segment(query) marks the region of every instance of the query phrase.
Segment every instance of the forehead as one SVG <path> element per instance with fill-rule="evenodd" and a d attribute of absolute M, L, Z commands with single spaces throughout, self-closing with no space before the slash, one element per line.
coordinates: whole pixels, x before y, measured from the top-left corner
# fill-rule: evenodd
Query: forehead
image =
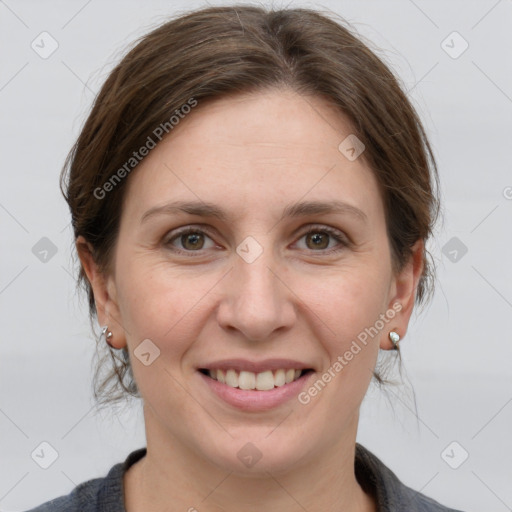
<path fill-rule="evenodd" d="M 244 211 L 251 214 L 264 208 L 301 200 L 345 200 L 377 214 L 382 207 L 375 177 L 361 157 L 351 162 L 339 149 L 339 144 L 353 132 L 346 117 L 321 97 L 301 95 L 291 90 L 273 90 L 227 97 L 198 104 L 143 160 L 131 174 L 125 196 L 125 208 L 131 216 L 140 218 L 147 209 L 170 200 L 196 200 L 229 205 L 240 214 Z"/>

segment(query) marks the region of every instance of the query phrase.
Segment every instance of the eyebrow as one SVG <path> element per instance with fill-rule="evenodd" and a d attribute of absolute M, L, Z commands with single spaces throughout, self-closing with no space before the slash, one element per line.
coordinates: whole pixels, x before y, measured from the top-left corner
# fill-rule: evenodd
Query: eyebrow
<path fill-rule="evenodd" d="M 308 201 L 291 204 L 285 207 L 279 221 L 281 221 L 287 217 L 293 218 L 312 215 L 337 213 L 353 215 L 366 223 L 368 217 L 363 211 L 356 207 L 347 203 L 338 200 L 326 201 Z M 151 217 L 158 215 L 169 215 L 183 213 L 203 217 L 212 217 L 224 222 L 228 222 L 229 216 L 225 211 L 215 204 L 199 201 L 175 201 L 149 209 L 141 216 L 141 225 Z"/>

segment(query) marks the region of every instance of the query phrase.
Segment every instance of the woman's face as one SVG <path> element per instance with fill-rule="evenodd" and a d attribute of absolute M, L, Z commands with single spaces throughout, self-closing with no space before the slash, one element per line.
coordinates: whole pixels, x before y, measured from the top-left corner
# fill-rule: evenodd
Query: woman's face
<path fill-rule="evenodd" d="M 310 463 L 313 457 L 327 456 L 340 444 L 355 442 L 359 408 L 369 384 L 380 348 L 391 349 L 388 333 L 392 330 L 405 334 L 419 271 L 409 266 L 399 275 L 393 275 L 383 204 L 374 175 L 360 157 L 353 160 L 352 150 L 337 148 L 352 132 L 349 123 L 321 99 L 278 90 L 229 98 L 198 106 L 142 161 L 129 178 L 114 259 L 114 273 L 105 281 L 108 297 L 99 309 L 107 313 L 99 319 L 112 329 L 117 347 L 127 341 L 136 381 L 144 400 L 147 435 L 175 444 L 216 465 L 235 471 L 278 470 Z M 311 370 L 294 382 L 284 383 L 296 370 Z M 167 205 L 187 202 L 182 210 Z M 232 386 L 251 388 L 256 382 L 261 390 L 241 389 Z M 337 211 L 328 205 L 339 202 Z"/>

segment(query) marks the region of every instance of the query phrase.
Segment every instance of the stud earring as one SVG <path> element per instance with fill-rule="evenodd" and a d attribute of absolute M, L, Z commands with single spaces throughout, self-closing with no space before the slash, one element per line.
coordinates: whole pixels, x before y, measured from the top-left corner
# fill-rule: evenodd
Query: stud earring
<path fill-rule="evenodd" d="M 389 338 L 393 344 L 395 350 L 398 350 L 398 342 L 400 341 L 400 337 L 398 333 L 394 331 L 390 331 L 389 334 Z"/>
<path fill-rule="evenodd" d="M 101 336 L 104 336 L 107 343 L 111 348 L 116 348 L 111 343 L 111 341 L 110 341 L 113 336 L 113 333 L 110 331 L 108 331 L 108 326 L 104 326 L 103 328 L 102 326 Z"/>

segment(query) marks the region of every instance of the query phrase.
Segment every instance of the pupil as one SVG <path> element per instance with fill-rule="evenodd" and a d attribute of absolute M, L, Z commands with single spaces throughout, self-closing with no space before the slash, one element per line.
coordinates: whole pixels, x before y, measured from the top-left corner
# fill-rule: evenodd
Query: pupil
<path fill-rule="evenodd" d="M 312 238 L 313 243 L 316 247 L 320 247 L 321 243 L 322 243 L 321 239 L 323 236 L 325 240 L 325 235 L 316 233 L 316 234 L 311 235 L 311 240 Z M 321 247 L 324 248 L 325 248 L 325 244 Z"/>
<path fill-rule="evenodd" d="M 190 248 L 197 248 L 196 245 L 199 239 L 200 239 L 200 235 L 196 234 L 188 234 L 184 235 L 185 240 L 184 245 L 185 247 Z M 192 247 L 187 247 L 189 245 L 189 241 L 191 241 L 192 245 Z"/>

